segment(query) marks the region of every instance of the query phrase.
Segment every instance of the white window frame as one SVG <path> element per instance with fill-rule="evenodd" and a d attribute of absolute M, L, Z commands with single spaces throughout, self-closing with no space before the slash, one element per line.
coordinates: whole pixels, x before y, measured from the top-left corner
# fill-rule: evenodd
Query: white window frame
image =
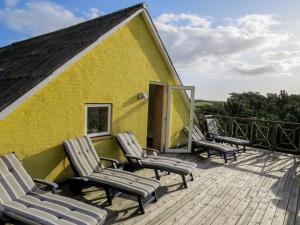
<path fill-rule="evenodd" d="M 111 127 L 112 119 L 111 121 L 112 111 L 112 104 L 110 103 L 98 103 L 96 104 L 85 104 L 85 134 L 90 137 L 98 137 L 102 136 L 111 135 Z M 88 131 L 87 125 L 88 127 L 88 108 L 93 108 L 91 107 L 104 108 L 108 108 L 108 130 L 104 132 L 100 132 L 96 133 L 88 134 L 87 129 Z"/>

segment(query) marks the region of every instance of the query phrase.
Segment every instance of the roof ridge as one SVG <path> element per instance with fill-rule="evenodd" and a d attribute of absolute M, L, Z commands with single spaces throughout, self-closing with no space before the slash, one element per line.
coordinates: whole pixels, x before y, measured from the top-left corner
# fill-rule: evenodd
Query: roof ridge
<path fill-rule="evenodd" d="M 47 33 L 25 39 L 20 41 L 14 42 L 8 45 L 1 47 L 0 46 L 0 51 L 12 46 L 16 47 L 20 45 L 21 46 L 23 46 L 27 44 L 27 42 L 30 42 L 30 45 L 32 41 L 39 41 L 55 38 L 55 36 L 60 34 L 62 32 L 66 31 L 71 28 L 75 28 L 77 25 L 78 27 L 86 23 L 91 23 L 91 22 L 99 20 L 112 15 L 137 7 L 137 9 L 141 8 L 147 9 L 148 5 L 144 2 L 142 2 L 116 11 L 91 19 L 63 28 Z"/>

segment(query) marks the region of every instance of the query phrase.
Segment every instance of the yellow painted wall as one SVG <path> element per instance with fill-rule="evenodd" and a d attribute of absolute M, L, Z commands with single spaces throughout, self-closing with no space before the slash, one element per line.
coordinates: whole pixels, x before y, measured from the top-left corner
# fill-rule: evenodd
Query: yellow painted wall
<path fill-rule="evenodd" d="M 9 115 L 0 122 L 0 154 L 15 151 L 25 167 L 33 177 L 46 178 L 52 180 L 59 180 L 72 174 L 63 150 L 62 142 L 66 139 L 84 134 L 84 107 L 86 103 L 112 103 L 112 134 L 122 131 L 130 130 L 134 132 L 143 146 L 146 142 L 147 120 L 147 100 L 137 100 L 137 92 L 148 92 L 149 81 L 156 81 L 174 84 L 169 71 L 156 45 L 141 16 L 138 16 L 126 25 L 122 27 L 64 71 L 56 78 L 28 99 Z M 122 154 L 113 138 L 93 140 L 99 155 L 120 158 Z M 180 97 L 174 109 L 181 113 L 186 106 Z M 175 113 L 173 119 L 181 121 L 179 113 Z M 181 132 L 182 126 L 179 122 L 177 132 Z"/>
<path fill-rule="evenodd" d="M 175 89 L 172 91 L 171 98 L 171 104 L 172 104 L 170 112 L 170 148 L 174 148 L 177 146 L 184 145 L 188 143 L 188 138 L 187 136 L 182 130 L 184 126 L 189 126 L 189 112 L 190 112 L 184 104 L 184 98 L 183 100 L 184 91 Z"/>

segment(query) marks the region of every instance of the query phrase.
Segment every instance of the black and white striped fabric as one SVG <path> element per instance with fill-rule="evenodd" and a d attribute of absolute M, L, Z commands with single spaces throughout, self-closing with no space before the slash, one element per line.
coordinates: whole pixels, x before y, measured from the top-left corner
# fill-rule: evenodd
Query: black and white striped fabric
<path fill-rule="evenodd" d="M 0 156 L 0 201 L 2 208 L 2 213 L 11 218 L 20 222 L 26 223 L 48 225 L 93 225 L 102 224 L 105 220 L 107 213 L 103 210 L 86 204 L 72 199 L 44 192 L 38 189 L 30 177 L 17 159 L 15 155 L 11 153 L 11 154 Z"/>
<path fill-rule="evenodd" d="M 212 150 L 215 150 L 221 152 L 229 152 L 236 151 L 236 148 L 226 144 L 217 143 L 212 141 L 208 141 L 200 130 L 196 125 L 193 125 L 191 132 L 192 138 L 193 143 L 197 146 Z M 188 135 L 189 131 L 188 127 L 185 127 L 184 130 Z"/>
<path fill-rule="evenodd" d="M 117 188 L 142 197 L 146 197 L 151 194 L 160 186 L 160 182 L 154 179 L 148 178 L 134 174 L 134 173 L 124 171 L 117 169 L 102 168 L 101 163 L 98 157 L 95 149 L 89 137 L 84 136 L 66 140 L 64 143 L 67 152 L 71 161 L 71 162 L 79 176 L 89 179 L 91 181 L 97 182 L 103 185 L 107 185 L 113 188 Z"/>
<path fill-rule="evenodd" d="M 208 118 L 207 120 L 206 118 L 207 128 L 209 133 L 212 134 L 214 139 L 219 142 L 223 142 L 238 145 L 246 145 L 250 144 L 250 141 L 248 140 L 237 138 L 225 136 L 221 135 L 218 128 L 218 124 L 215 118 Z"/>
<path fill-rule="evenodd" d="M 133 134 L 134 133 L 128 132 L 124 132 L 117 134 L 116 137 L 120 146 L 125 154 L 132 156 L 140 157 L 141 158 L 140 163 L 141 163 L 143 167 L 176 173 L 183 175 L 187 175 L 192 173 L 193 169 L 197 167 L 197 164 L 182 160 L 173 158 L 159 157 L 155 157 L 147 156 L 144 152 L 141 146 Z"/>
<path fill-rule="evenodd" d="M 212 135 L 216 136 L 220 135 L 217 122 L 215 118 L 207 118 L 206 121 L 207 129 L 208 133 L 212 134 Z"/>
<path fill-rule="evenodd" d="M 193 125 L 192 128 L 191 132 L 192 140 L 197 141 L 206 141 L 206 139 L 202 132 L 200 130 L 196 125 Z M 186 133 L 188 134 L 189 129 L 190 128 L 186 127 L 184 128 Z"/>
<path fill-rule="evenodd" d="M 225 136 L 215 136 L 214 139 L 219 142 L 230 143 L 230 144 L 241 145 L 246 145 L 250 144 L 250 141 L 248 140 L 246 140 L 238 138 L 231 137 Z"/>
<path fill-rule="evenodd" d="M 145 154 L 141 146 L 135 136 L 130 132 L 123 132 L 116 135 L 118 142 L 121 146 L 121 147 L 125 154 L 136 157 L 141 158 L 142 158 L 146 155 Z"/>
<path fill-rule="evenodd" d="M 70 159 L 72 164 L 75 168 L 78 175 L 82 177 L 93 173 L 100 172 L 101 168 L 101 164 L 93 145 L 89 137 L 85 136 L 81 136 L 83 137 L 79 137 L 66 140 L 64 142 L 65 147 Z"/>

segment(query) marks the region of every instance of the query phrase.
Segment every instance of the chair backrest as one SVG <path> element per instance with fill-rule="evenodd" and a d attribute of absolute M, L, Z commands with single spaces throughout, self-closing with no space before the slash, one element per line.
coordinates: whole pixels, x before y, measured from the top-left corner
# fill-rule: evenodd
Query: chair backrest
<path fill-rule="evenodd" d="M 76 175 L 81 176 L 85 176 L 95 172 L 99 172 L 101 169 L 101 165 L 100 160 L 97 155 L 96 151 L 89 137 L 87 136 L 81 136 L 83 137 L 78 137 L 66 140 L 64 142 L 65 149 L 68 155 L 68 157 L 72 166 L 75 171 Z"/>
<path fill-rule="evenodd" d="M 138 157 L 142 158 L 144 156 L 144 152 L 141 146 L 136 138 L 132 132 L 121 132 L 116 135 L 116 139 L 120 146 L 122 150 L 125 155 L 129 155 L 131 156 Z"/>
<path fill-rule="evenodd" d="M 0 204 L 9 201 L 17 199 L 29 193 L 29 192 L 37 190 L 36 186 L 32 179 L 25 170 L 17 158 L 14 153 L 11 153 L 6 155 L 0 156 Z"/>
<path fill-rule="evenodd" d="M 206 121 L 208 133 L 215 135 L 220 135 L 220 132 L 219 132 L 217 120 L 214 118 L 207 118 Z"/>
<path fill-rule="evenodd" d="M 196 125 L 193 125 L 191 131 L 192 140 L 195 141 L 205 141 L 206 139 L 202 132 L 200 130 Z M 188 127 L 184 127 L 184 131 L 188 134 L 189 134 L 189 129 Z"/>

